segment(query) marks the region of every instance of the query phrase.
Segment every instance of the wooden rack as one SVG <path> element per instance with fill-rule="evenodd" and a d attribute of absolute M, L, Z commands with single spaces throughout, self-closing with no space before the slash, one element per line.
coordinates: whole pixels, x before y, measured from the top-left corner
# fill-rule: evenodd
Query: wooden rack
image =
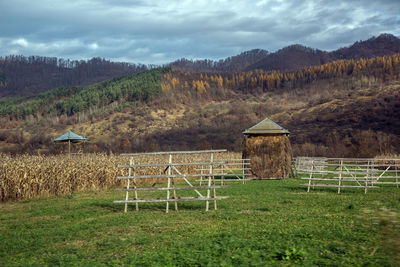
<path fill-rule="evenodd" d="M 223 153 L 227 151 L 224 149 L 222 150 L 181 151 L 126 154 L 122 154 L 122 156 L 130 157 L 129 164 L 119 165 L 118 168 L 128 168 L 128 175 L 120 176 L 116 178 L 126 180 L 126 187 L 118 189 L 117 190 L 126 192 L 124 200 L 117 200 L 113 203 L 125 203 L 124 211 L 126 214 L 128 207 L 128 203 L 136 203 L 136 210 L 139 210 L 139 203 L 154 202 L 166 202 L 166 211 L 168 214 L 169 208 L 169 203 L 174 201 L 174 208 L 178 211 L 178 202 L 185 201 L 206 201 L 206 206 L 205 210 L 209 211 L 209 202 L 213 201 L 215 211 L 217 208 L 217 200 L 226 199 L 228 196 L 216 196 L 216 189 L 228 187 L 220 184 L 218 187 L 215 183 L 215 176 L 229 175 L 215 171 L 216 167 L 225 169 L 230 166 L 227 160 L 214 160 L 215 153 Z M 209 160 L 203 160 L 200 162 L 173 162 L 173 156 L 180 154 L 209 154 Z M 168 162 L 164 163 L 137 163 L 137 157 L 146 155 L 147 156 L 151 155 L 156 156 L 164 155 L 168 156 Z M 162 187 L 138 187 L 138 179 L 162 179 L 167 181 L 167 185 Z M 139 198 L 137 193 L 145 191 L 166 191 L 166 198 Z M 144 167 L 151 168 L 161 167 L 165 170 L 161 174 L 145 175 L 137 175 L 137 170 Z M 183 166 L 192 166 L 202 169 L 201 173 L 184 173 L 178 168 Z M 177 192 L 181 190 L 192 190 L 198 195 L 194 197 L 178 197 Z M 199 178 L 208 184 L 205 185 L 193 185 L 189 178 Z M 176 179 L 180 179 L 184 181 L 184 185 L 176 186 Z M 134 198 L 129 199 L 129 193 L 133 191 Z M 207 190 L 204 196 L 199 190 Z"/>

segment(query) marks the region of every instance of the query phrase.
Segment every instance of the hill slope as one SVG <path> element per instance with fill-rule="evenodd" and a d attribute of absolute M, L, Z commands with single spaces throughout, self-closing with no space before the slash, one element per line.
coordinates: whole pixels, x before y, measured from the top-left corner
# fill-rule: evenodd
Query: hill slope
<path fill-rule="evenodd" d="M 124 75 L 138 73 L 147 69 L 145 65 L 139 65 L 117 62 L 111 62 L 97 57 L 87 61 L 73 61 L 55 58 L 34 56 L 29 57 L 19 56 L 8 56 L 6 57 L 0 57 L 0 97 L 21 96 L 28 96 L 43 92 L 61 86 L 82 86 L 100 82 L 100 81 Z"/>
<path fill-rule="evenodd" d="M 237 151 L 241 150 L 242 131 L 268 116 L 291 131 L 294 150 L 296 154 L 343 156 L 373 156 L 378 153 L 400 153 L 400 116 L 400 53 L 389 57 L 380 57 L 367 60 L 343 60 L 294 72 L 262 71 L 232 74 L 188 73 L 167 69 L 156 69 L 136 75 L 121 77 L 83 88 L 57 89 L 35 97 L 5 99 L 2 103 L 7 109 L 0 121 L 0 149 L 4 151 L 38 151 L 57 152 L 62 148 L 52 145 L 51 139 L 67 130 L 72 130 L 89 138 L 91 144 L 87 145 L 86 151 L 112 151 L 117 152 L 189 149 L 226 148 Z M 32 105 L 35 109 L 25 110 Z"/>
<path fill-rule="evenodd" d="M 160 68 L 148 71 L 135 75 L 129 75 L 109 80 L 89 86 L 81 87 L 63 87 L 55 89 L 29 97 L 9 98 L 0 99 L 0 115 L 5 116 L 12 116 L 18 119 L 25 118 L 30 115 L 35 115 L 39 114 L 53 116 L 62 115 L 64 114 L 69 116 L 82 111 L 87 111 L 93 108 L 97 109 L 118 101 L 123 99 L 123 102 L 145 102 L 161 92 L 161 80 L 163 73 L 169 70 Z"/>
<path fill-rule="evenodd" d="M 240 72 L 245 70 L 249 66 L 268 56 L 268 51 L 260 49 L 252 49 L 254 50 L 247 51 L 235 56 L 229 57 L 225 59 L 217 61 L 209 60 L 195 60 L 197 61 L 189 60 L 184 58 L 173 62 L 167 65 L 172 68 L 183 71 L 190 72 Z"/>
<path fill-rule="evenodd" d="M 373 37 L 365 41 L 356 42 L 352 46 L 344 48 L 339 49 L 330 53 L 330 57 L 334 60 L 343 59 L 349 59 L 368 58 L 389 55 L 396 53 L 400 53 L 400 39 L 390 34 L 382 34 L 377 37 Z"/>

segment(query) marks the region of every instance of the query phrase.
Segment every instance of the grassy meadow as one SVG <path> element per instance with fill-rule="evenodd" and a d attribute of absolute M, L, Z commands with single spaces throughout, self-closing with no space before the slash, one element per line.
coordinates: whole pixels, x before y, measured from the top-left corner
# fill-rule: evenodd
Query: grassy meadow
<path fill-rule="evenodd" d="M 371 190 L 365 195 L 362 190 L 344 189 L 342 194 L 338 195 L 335 189 L 317 189 L 309 193 L 298 185 L 303 182 L 297 178 L 281 181 L 251 181 L 244 184 L 232 181 L 229 188 L 219 189 L 216 194 L 231 196 L 218 202 L 218 210 L 205 212 L 205 202 L 179 202 L 179 211 L 165 212 L 165 204 L 157 203 L 140 204 L 140 211 L 136 212 L 132 203 L 127 214 L 123 214 L 123 204 L 114 204 L 113 200 L 123 199 L 125 193 L 107 189 L 18 201 L 11 201 L 0 204 L 0 266 L 41 266 L 45 265 L 82 266 L 118 266 L 123 265 L 146 266 L 226 266 L 239 265 L 246 266 L 319 265 L 342 266 L 398 266 L 400 262 L 400 189 L 395 187 L 382 187 Z"/>

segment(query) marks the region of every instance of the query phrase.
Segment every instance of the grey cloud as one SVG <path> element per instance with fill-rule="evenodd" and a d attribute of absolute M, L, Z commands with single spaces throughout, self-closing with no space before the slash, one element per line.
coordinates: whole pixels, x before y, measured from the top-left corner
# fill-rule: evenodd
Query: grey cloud
<path fill-rule="evenodd" d="M 114 60 L 122 59 L 133 62 L 152 63 L 163 63 L 183 57 L 220 59 L 249 49 L 258 48 L 274 51 L 291 44 L 298 43 L 315 48 L 330 50 L 349 45 L 355 41 L 366 39 L 384 32 L 400 35 L 399 22 L 400 6 L 397 1 L 386 0 L 377 2 L 363 0 L 349 1 L 342 0 L 270 1 L 237 1 L 233 2 L 221 1 L 174 1 L 112 0 L 60 1 L 43 0 L 33 1 L 15 0 L 0 2 L 0 9 L 5 11 L 0 18 L 0 56 L 15 53 L 28 55 L 37 54 L 78 59 L 96 56 L 104 57 Z"/>

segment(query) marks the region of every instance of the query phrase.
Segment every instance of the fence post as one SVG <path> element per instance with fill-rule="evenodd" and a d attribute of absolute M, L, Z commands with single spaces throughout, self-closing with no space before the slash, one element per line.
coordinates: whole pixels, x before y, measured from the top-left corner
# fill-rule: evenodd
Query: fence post
<path fill-rule="evenodd" d="M 242 157 L 242 167 L 243 171 L 242 174 L 243 172 L 242 179 L 243 180 L 242 183 L 245 184 L 245 178 L 247 177 L 246 174 L 245 165 L 246 167 L 244 159 Z"/>
<path fill-rule="evenodd" d="M 175 187 L 175 178 L 172 178 L 172 183 L 173 191 L 174 201 L 175 199 L 174 203 L 175 209 L 177 212 L 178 208 L 177 203 L 177 199 Z M 173 174 L 172 173 L 172 154 L 170 154 L 169 157 L 169 175 Z"/>
<path fill-rule="evenodd" d="M 308 192 L 310 191 L 311 183 L 312 180 L 311 180 L 313 176 L 314 164 L 314 160 L 312 160 L 311 163 L 312 167 L 311 165 L 311 170 L 310 174 L 308 187 L 307 192 Z"/>
<path fill-rule="evenodd" d="M 343 164 L 343 159 L 341 159 L 340 162 L 340 168 L 339 179 L 338 194 L 340 193 L 341 189 L 342 180 Z"/>
<path fill-rule="evenodd" d="M 213 173 L 214 169 L 212 164 L 211 166 L 211 173 L 212 177 L 213 189 L 214 205 L 214 210 L 217 210 L 217 202 L 216 197 L 215 180 L 215 174 Z M 211 162 L 213 162 L 213 154 L 212 152 L 211 158 Z M 224 177 L 223 174 L 222 177 Z"/>
<path fill-rule="evenodd" d="M 138 193 L 136 189 L 137 189 L 137 182 L 135 177 L 136 175 L 136 168 L 133 168 L 133 174 L 134 178 L 133 179 L 134 186 L 135 192 L 134 190 L 135 196 L 135 200 L 139 199 L 138 198 Z M 136 211 L 139 211 L 139 204 L 137 203 L 135 203 L 136 209 Z M 135 164 L 135 161 L 133 157 L 132 158 L 132 164 Z"/>
<path fill-rule="evenodd" d="M 368 159 L 367 166 L 367 175 L 365 181 L 365 195 L 368 191 L 368 178 L 369 180 L 371 176 L 370 173 L 371 161 L 369 160 Z M 372 182 L 372 177 L 371 180 Z"/>
<path fill-rule="evenodd" d="M 168 189 L 170 189 L 171 181 L 171 165 L 169 165 L 168 168 L 168 176 L 167 189 L 168 187 L 167 194 L 166 209 L 166 213 L 168 213 L 169 209 L 170 190 Z M 170 153 L 169 155 L 169 161 L 171 161 L 171 159 L 172 155 Z"/>
<path fill-rule="evenodd" d="M 128 204 L 127 202 L 129 198 L 129 192 L 130 184 L 130 180 L 128 177 L 127 182 L 126 195 L 125 200 L 126 200 L 124 209 L 124 213 L 127 213 L 127 208 Z M 128 172 L 128 176 L 131 176 L 131 169 L 133 168 L 129 167 Z M 132 165 L 132 156 L 130 159 L 130 165 Z"/>
<path fill-rule="evenodd" d="M 201 173 L 200 174 L 202 175 L 203 173 L 203 169 L 205 168 L 204 165 L 201 165 L 201 170 L 200 168 Z M 200 181 L 199 185 L 201 186 L 202 185 L 203 177 L 204 176 L 201 176 L 200 177 Z"/>
<path fill-rule="evenodd" d="M 222 169 L 221 173 L 224 174 L 225 174 L 228 168 L 229 167 L 227 167 L 224 165 L 229 162 L 225 161 L 224 162 L 225 164 L 223 165 L 217 166 Z M 223 175 L 221 175 L 220 181 L 220 185 L 224 185 L 224 180 L 225 176 Z M 215 178 L 214 176 L 213 178 Z"/>
<path fill-rule="evenodd" d="M 210 197 L 211 180 L 211 176 L 213 172 L 213 161 L 214 155 L 215 154 L 211 153 L 210 164 L 209 171 L 208 184 L 207 195 L 207 199 L 211 198 Z M 209 200 L 207 200 L 206 203 L 206 211 L 210 210 L 209 209 Z"/>

